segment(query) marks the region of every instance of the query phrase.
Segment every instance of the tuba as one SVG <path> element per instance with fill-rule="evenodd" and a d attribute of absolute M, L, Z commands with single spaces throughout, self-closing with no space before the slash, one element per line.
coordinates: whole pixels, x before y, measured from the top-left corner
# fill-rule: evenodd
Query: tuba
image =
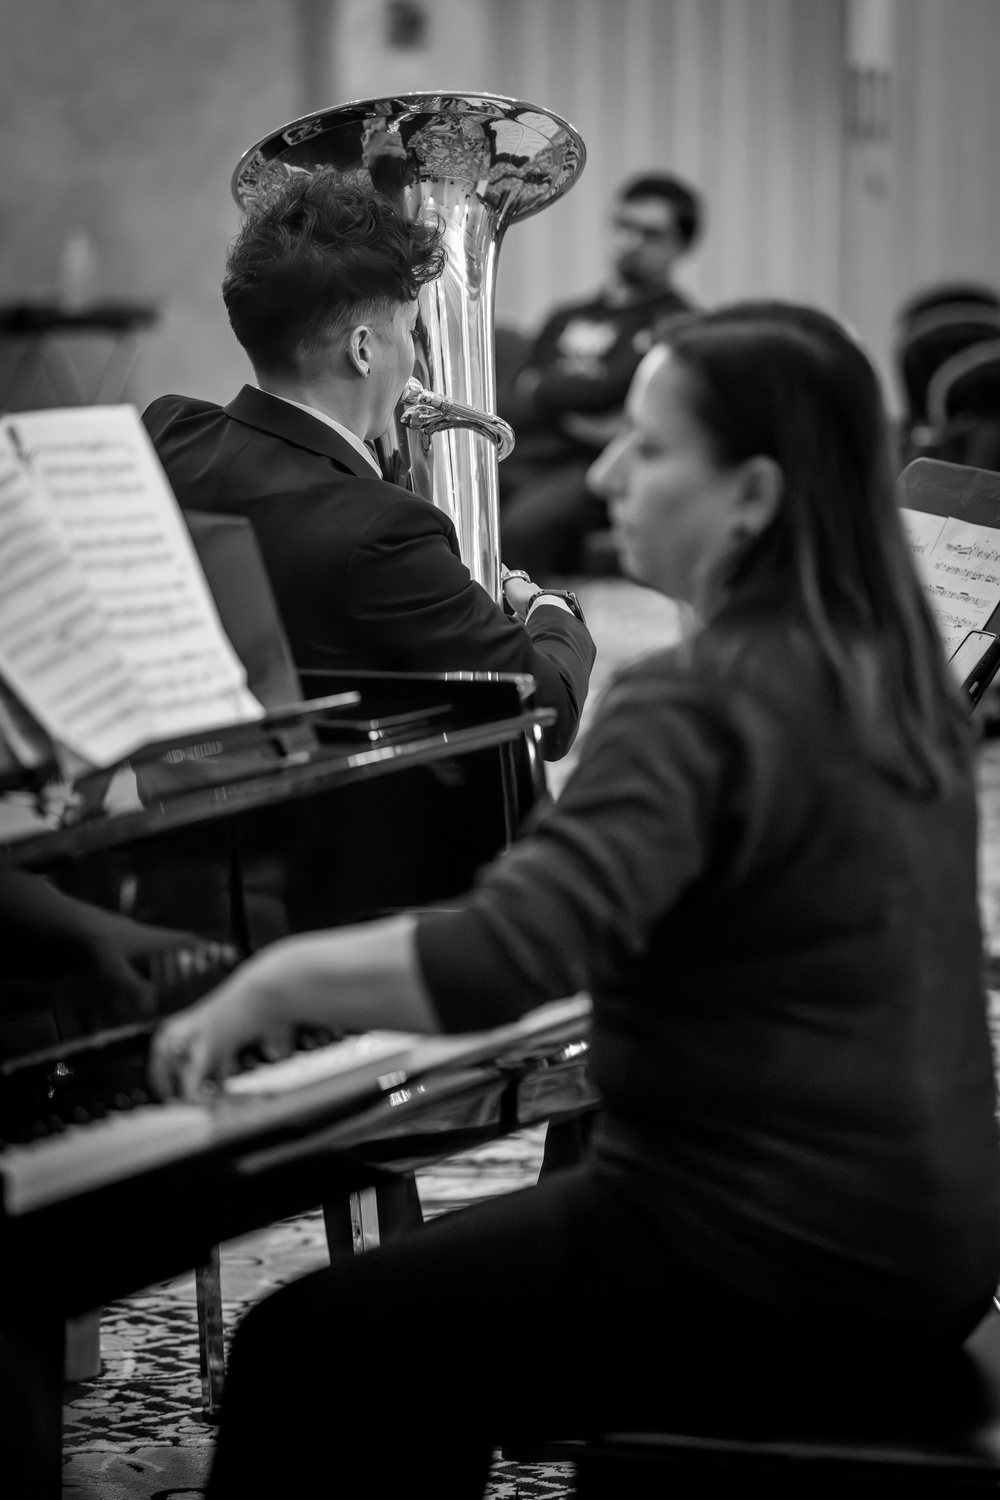
<path fill-rule="evenodd" d="M 393 429 L 379 444 L 383 467 L 445 511 L 455 525 L 461 555 L 471 574 L 498 601 L 500 597 L 498 462 L 513 448 L 513 433 L 495 414 L 494 299 L 498 250 L 507 226 L 542 209 L 570 188 L 585 164 L 585 149 L 578 132 L 556 114 L 500 96 L 482 93 L 419 93 L 357 102 L 304 116 L 257 143 L 244 154 L 232 178 L 233 194 L 242 209 L 295 176 L 331 167 L 353 177 L 362 174 L 410 220 L 424 217 L 441 224 L 446 261 L 442 275 L 419 293 L 415 373 L 398 405 Z"/>

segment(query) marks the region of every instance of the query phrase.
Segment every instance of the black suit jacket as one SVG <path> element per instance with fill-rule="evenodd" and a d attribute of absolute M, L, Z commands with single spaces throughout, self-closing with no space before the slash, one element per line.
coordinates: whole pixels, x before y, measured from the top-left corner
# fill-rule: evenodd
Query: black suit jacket
<path fill-rule="evenodd" d="M 334 429 L 274 396 L 247 385 L 227 407 L 173 395 L 158 399 L 143 418 L 182 509 L 240 514 L 252 522 L 298 667 L 308 669 L 366 669 L 405 671 L 483 670 L 532 673 L 538 684 L 538 701 L 557 710 L 558 720 L 545 741 L 549 759 L 565 754 L 575 737 L 596 650 L 588 630 L 562 609 L 538 605 L 527 628 L 509 619 L 472 578 L 460 558 L 453 524 L 437 506 L 375 476 L 363 458 Z"/>

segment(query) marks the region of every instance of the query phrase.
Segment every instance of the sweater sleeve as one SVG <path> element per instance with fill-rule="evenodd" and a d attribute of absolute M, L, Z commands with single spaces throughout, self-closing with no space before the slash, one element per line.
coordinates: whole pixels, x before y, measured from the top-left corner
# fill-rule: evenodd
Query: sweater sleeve
<path fill-rule="evenodd" d="M 564 360 L 558 360 L 542 370 L 533 394 L 534 407 L 539 414 L 557 415 L 570 410 L 591 413 L 603 412 L 622 407 L 630 384 L 642 356 L 635 350 L 630 339 L 620 339 L 609 355 L 593 362 L 592 368 L 584 369 Z"/>
<path fill-rule="evenodd" d="M 702 698 L 671 663 L 670 654 L 661 654 L 619 679 L 606 698 L 577 769 L 555 807 L 528 838 L 487 869 L 460 911 L 428 913 L 418 920 L 417 945 L 422 974 L 447 1031 L 499 1025 L 546 1001 L 600 985 L 645 947 L 652 926 L 705 871 L 712 850 L 733 749 L 725 729 Z"/>

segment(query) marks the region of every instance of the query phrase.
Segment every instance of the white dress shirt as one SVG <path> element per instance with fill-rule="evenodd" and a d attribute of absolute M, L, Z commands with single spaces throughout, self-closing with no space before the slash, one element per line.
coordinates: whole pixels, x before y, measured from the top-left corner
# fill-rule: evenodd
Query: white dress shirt
<path fill-rule="evenodd" d="M 322 411 L 284 396 L 279 396 L 272 392 L 267 392 L 277 399 L 284 401 L 314 417 L 332 428 L 350 444 L 369 464 L 378 478 L 383 477 L 377 461 L 364 442 L 350 429 Z"/>

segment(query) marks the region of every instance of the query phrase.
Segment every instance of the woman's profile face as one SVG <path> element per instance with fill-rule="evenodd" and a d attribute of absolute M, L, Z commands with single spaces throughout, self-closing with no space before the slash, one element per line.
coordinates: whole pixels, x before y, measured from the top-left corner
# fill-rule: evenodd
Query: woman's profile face
<path fill-rule="evenodd" d="M 608 499 L 621 562 L 628 575 L 668 596 L 704 609 L 734 541 L 743 489 L 742 467 L 721 468 L 713 457 L 709 436 L 692 413 L 687 397 L 689 375 L 665 348 L 656 348 L 645 358 L 634 379 L 626 406 L 627 428 L 592 466 L 589 483 Z"/>

